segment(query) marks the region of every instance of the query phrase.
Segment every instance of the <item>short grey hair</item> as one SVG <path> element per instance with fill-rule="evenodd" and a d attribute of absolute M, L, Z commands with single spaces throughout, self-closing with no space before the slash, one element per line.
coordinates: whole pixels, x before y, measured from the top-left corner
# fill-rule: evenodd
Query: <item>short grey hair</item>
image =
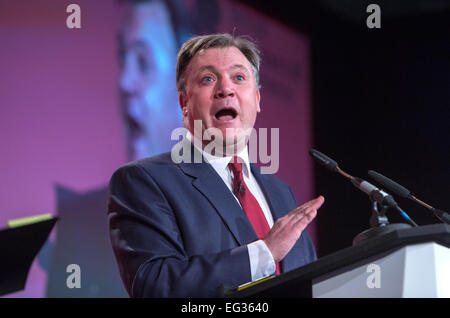
<path fill-rule="evenodd" d="M 226 33 L 224 34 L 213 34 L 193 37 L 183 44 L 178 54 L 176 70 L 176 83 L 178 92 L 180 93 L 184 92 L 186 83 L 185 73 L 188 65 L 191 60 L 199 51 L 211 48 L 220 48 L 235 47 L 239 49 L 251 64 L 255 78 L 257 87 L 260 88 L 260 79 L 259 75 L 260 61 L 260 52 L 255 43 L 244 36 L 235 36 Z"/>

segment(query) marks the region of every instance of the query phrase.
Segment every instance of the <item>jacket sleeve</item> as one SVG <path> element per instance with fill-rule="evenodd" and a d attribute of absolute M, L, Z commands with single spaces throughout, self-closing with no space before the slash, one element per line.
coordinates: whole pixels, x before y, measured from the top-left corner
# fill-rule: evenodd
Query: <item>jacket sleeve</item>
<path fill-rule="evenodd" d="M 111 243 L 118 263 L 120 273 L 125 286 L 131 297 L 216 297 L 220 295 L 219 286 L 233 287 L 251 280 L 249 260 L 247 246 L 242 246 L 216 253 L 188 256 L 184 248 L 182 235 L 178 227 L 175 214 L 161 189 L 149 173 L 137 164 L 124 166 L 115 172 L 110 181 L 109 193 L 108 214 Z"/>

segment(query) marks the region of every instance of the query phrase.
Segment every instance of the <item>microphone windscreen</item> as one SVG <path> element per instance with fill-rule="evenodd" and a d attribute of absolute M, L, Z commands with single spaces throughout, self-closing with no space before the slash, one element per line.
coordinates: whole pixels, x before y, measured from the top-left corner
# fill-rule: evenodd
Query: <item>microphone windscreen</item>
<path fill-rule="evenodd" d="M 372 170 L 369 170 L 368 173 L 370 177 L 371 177 L 379 183 L 391 191 L 404 198 L 408 198 L 409 197 L 411 192 L 409 190 L 390 179 Z"/>
<path fill-rule="evenodd" d="M 323 166 L 332 171 L 336 172 L 337 170 L 338 164 L 333 160 L 327 156 L 320 152 L 314 149 L 310 149 L 309 152 L 311 156 Z"/>

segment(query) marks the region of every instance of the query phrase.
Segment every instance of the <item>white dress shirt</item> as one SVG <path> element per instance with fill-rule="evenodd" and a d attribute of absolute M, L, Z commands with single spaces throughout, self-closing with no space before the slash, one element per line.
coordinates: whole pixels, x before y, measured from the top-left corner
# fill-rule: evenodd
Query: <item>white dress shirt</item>
<path fill-rule="evenodd" d="M 254 281 L 274 273 L 276 268 L 274 259 L 266 244 L 262 240 L 258 240 L 247 245 L 248 249 L 250 264 L 252 281 Z M 243 162 L 242 169 L 244 181 L 248 188 L 260 205 L 263 211 L 270 228 L 273 226 L 274 221 L 266 199 L 258 183 L 251 172 L 247 146 L 237 155 Z M 232 157 L 216 157 L 198 148 L 194 142 L 192 142 L 193 136 L 188 130 L 186 137 L 194 146 L 198 150 L 202 153 L 204 159 L 209 163 L 222 179 L 229 189 L 235 198 L 238 204 L 240 205 L 238 198 L 234 195 L 232 187 L 234 174 L 227 165 L 231 162 Z"/>

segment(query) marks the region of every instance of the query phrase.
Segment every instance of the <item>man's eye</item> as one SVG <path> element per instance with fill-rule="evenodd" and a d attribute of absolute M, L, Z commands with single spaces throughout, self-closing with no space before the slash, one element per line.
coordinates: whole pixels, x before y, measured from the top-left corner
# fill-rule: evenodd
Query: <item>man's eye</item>
<path fill-rule="evenodd" d="M 202 81 L 208 83 L 213 81 L 213 78 L 210 76 L 206 76 L 202 78 Z"/>
<path fill-rule="evenodd" d="M 244 76 L 240 75 L 237 75 L 235 76 L 236 80 L 241 81 L 243 81 L 245 79 Z"/>

